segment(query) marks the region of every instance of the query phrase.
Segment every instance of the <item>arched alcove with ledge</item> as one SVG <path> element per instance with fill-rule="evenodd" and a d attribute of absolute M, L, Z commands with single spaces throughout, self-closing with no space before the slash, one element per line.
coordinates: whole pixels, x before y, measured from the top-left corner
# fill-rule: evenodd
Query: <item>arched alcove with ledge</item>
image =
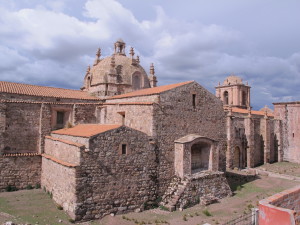
<path fill-rule="evenodd" d="M 202 136 L 195 134 L 190 134 L 179 139 L 175 140 L 175 159 L 174 163 L 175 169 L 175 174 L 182 178 L 187 175 L 190 175 L 207 171 L 217 171 L 219 163 L 219 152 L 218 141 L 216 141 L 207 137 Z"/>

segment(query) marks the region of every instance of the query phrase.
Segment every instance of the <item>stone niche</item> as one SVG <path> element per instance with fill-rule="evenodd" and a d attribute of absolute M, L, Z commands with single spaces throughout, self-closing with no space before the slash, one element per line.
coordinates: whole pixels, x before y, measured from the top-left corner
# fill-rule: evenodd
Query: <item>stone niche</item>
<path fill-rule="evenodd" d="M 174 164 L 175 168 L 175 174 L 181 178 L 195 174 L 200 172 L 209 171 L 218 171 L 218 162 L 219 148 L 218 146 L 219 142 L 206 137 L 201 136 L 196 134 L 190 134 L 179 139 L 175 140 L 175 160 Z"/>

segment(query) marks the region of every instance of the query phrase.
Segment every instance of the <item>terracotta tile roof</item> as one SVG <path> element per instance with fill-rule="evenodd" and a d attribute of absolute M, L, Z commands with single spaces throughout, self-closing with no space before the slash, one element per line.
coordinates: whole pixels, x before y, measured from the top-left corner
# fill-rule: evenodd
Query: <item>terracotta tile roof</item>
<path fill-rule="evenodd" d="M 81 144 L 66 140 L 52 137 L 50 136 L 45 136 L 46 139 L 50 139 L 54 141 L 57 141 L 62 142 L 66 144 L 75 146 L 81 148 L 81 147 L 85 147 L 85 145 Z"/>
<path fill-rule="evenodd" d="M 99 98 L 98 98 L 91 96 L 86 92 L 78 90 L 75 90 L 59 88 L 41 86 L 25 84 L 9 82 L 4 81 L 0 81 L 0 92 L 16 94 L 35 96 L 48 97 L 63 98 L 76 99 L 95 100 L 99 100 Z"/>
<path fill-rule="evenodd" d="M 51 160 L 64 166 L 71 167 L 75 167 L 79 165 L 69 163 L 58 159 L 52 156 L 46 154 L 42 154 L 42 158 L 43 157 L 47 159 Z"/>
<path fill-rule="evenodd" d="M 4 154 L 1 156 L 6 157 L 19 157 L 24 156 L 22 157 L 27 156 L 37 156 L 41 154 L 37 153 L 7 153 L 9 154 Z"/>
<path fill-rule="evenodd" d="M 232 112 L 247 114 L 248 114 L 248 110 L 247 109 L 233 108 L 232 107 Z M 260 115 L 264 116 L 265 114 L 265 112 L 263 111 L 259 111 L 251 110 L 251 114 L 254 115 Z M 273 117 L 275 116 L 271 113 L 267 113 L 267 114 L 269 117 Z"/>
<path fill-rule="evenodd" d="M 132 97 L 141 96 L 153 95 L 161 93 L 172 89 L 178 87 L 194 82 L 195 81 L 186 81 L 188 82 L 184 82 L 175 84 L 166 85 L 152 88 L 148 88 L 139 90 L 132 92 L 120 95 L 117 95 L 110 98 L 108 99 L 116 99 Z"/>
<path fill-rule="evenodd" d="M 111 130 L 121 127 L 121 125 L 109 125 L 91 124 L 80 124 L 78 125 L 77 125 L 72 128 L 67 128 L 54 131 L 51 133 L 57 134 L 73 136 L 84 137 L 89 137 Z"/>
<path fill-rule="evenodd" d="M 116 103 L 103 103 L 103 105 L 152 105 L 155 103 L 153 102 L 120 102 Z"/>
<path fill-rule="evenodd" d="M 71 103 L 69 102 L 48 102 L 34 101 L 18 100 L 9 100 L 3 99 L 5 100 L 0 100 L 0 103 L 17 103 L 34 104 L 39 104 L 60 105 L 103 105 L 103 103 L 99 102 L 86 102 L 88 103 L 76 102 Z"/>

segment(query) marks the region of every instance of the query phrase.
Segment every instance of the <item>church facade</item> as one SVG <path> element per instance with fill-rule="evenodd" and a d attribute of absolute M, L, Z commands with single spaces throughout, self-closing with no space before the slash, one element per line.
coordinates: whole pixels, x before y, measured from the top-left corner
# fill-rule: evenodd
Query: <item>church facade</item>
<path fill-rule="evenodd" d="M 237 76 L 229 76 L 222 85 L 216 86 L 216 95 L 212 94 L 195 81 L 190 81 L 158 87 L 153 64 L 148 75 L 140 64 L 140 58 L 134 54 L 134 49 L 130 48 L 130 57 L 126 57 L 124 41 L 118 40 L 114 45 L 114 54 L 103 59 L 99 48 L 93 66 L 88 68 L 80 91 L 0 81 L 0 177 L 0 191 L 12 186 L 20 189 L 41 184 L 43 188 L 52 193 L 54 201 L 63 207 L 74 220 L 86 220 L 100 218 L 108 214 L 124 213 L 135 210 L 142 210 L 152 205 L 160 204 L 172 210 L 199 203 L 206 203 L 232 194 L 224 175 L 226 168 L 239 168 L 254 167 L 262 164 L 285 160 L 298 162 L 299 140 L 297 131 L 287 132 L 293 125 L 290 118 L 299 123 L 299 110 L 298 103 L 275 103 L 275 113 L 266 108 L 259 111 L 252 110 L 250 103 L 250 87 Z M 293 111 L 287 114 L 287 107 L 292 107 Z"/>

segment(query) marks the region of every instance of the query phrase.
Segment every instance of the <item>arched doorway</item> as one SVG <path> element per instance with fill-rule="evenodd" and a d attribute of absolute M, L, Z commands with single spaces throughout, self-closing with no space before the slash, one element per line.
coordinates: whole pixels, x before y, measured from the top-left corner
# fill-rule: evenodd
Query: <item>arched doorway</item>
<path fill-rule="evenodd" d="M 271 155 L 270 159 L 271 157 L 270 161 L 271 163 L 278 162 L 278 145 L 279 147 L 277 136 L 276 134 L 271 134 L 272 139 L 271 146 L 271 154 L 269 155 Z"/>
<path fill-rule="evenodd" d="M 241 154 L 240 149 L 237 145 L 234 149 L 233 165 L 234 168 L 240 168 L 241 166 L 240 162 Z"/>
<path fill-rule="evenodd" d="M 208 170 L 209 166 L 209 159 L 211 146 L 209 143 L 203 142 L 199 142 L 194 144 L 193 144 L 191 148 L 191 169 L 192 173 L 196 173 L 204 170 Z"/>

